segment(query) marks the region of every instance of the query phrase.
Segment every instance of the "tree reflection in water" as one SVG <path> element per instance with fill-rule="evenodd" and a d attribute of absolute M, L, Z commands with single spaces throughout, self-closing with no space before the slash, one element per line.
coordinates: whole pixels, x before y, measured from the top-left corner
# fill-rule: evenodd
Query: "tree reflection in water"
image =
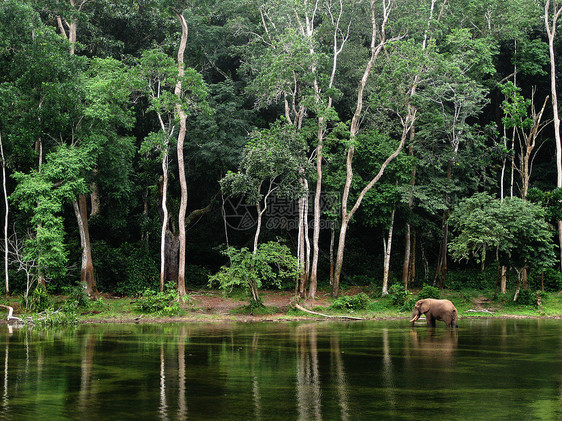
<path fill-rule="evenodd" d="M 0 360 L 3 364 L 0 419 L 172 419 L 257 420 L 296 419 L 301 420 L 423 418 L 438 409 L 444 417 L 456 419 L 483 419 L 480 403 L 486 400 L 487 410 L 507 419 L 521 418 L 558 419 L 562 412 L 561 324 L 554 321 L 467 321 L 458 329 L 413 329 L 400 322 L 370 323 L 295 323 L 138 325 L 84 326 L 69 330 L 16 330 L 12 333 L 0 326 L 5 346 L 0 347 Z M 520 378 L 527 379 L 522 387 Z"/>

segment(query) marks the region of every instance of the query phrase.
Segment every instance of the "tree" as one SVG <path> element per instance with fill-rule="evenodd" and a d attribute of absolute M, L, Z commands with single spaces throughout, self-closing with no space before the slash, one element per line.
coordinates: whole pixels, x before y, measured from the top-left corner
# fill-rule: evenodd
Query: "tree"
<path fill-rule="evenodd" d="M 451 216 L 451 222 L 458 235 L 450 242 L 450 250 L 455 260 L 468 259 L 474 256 L 478 262 L 485 257 L 486 250 L 497 248 L 499 261 L 502 265 L 514 267 L 518 275 L 518 282 L 515 295 L 515 301 L 520 290 L 523 270 L 527 266 L 538 271 L 551 267 L 555 260 L 554 249 L 551 240 L 551 231 L 545 219 L 546 214 L 542 207 L 516 197 L 508 198 L 501 202 L 485 193 L 480 193 L 461 201 Z"/>
<path fill-rule="evenodd" d="M 141 148 L 141 152 L 147 154 L 150 150 L 155 149 L 159 152 L 162 170 L 161 195 L 162 221 L 160 243 L 160 292 L 164 291 L 166 268 L 166 242 L 169 220 L 169 214 L 167 204 L 169 169 L 169 155 L 171 142 L 177 127 L 174 115 L 177 97 L 171 95 L 171 88 L 175 85 L 174 81 L 177 77 L 177 70 L 172 59 L 167 55 L 157 50 L 150 50 L 143 53 L 138 68 L 141 79 L 145 82 L 144 89 L 148 97 L 150 108 L 156 115 L 159 126 L 159 131 L 150 133 Z"/>
<path fill-rule="evenodd" d="M 253 204 L 256 209 L 256 229 L 253 242 L 253 254 L 258 252 L 259 237 L 261 232 L 263 216 L 267 209 L 271 196 L 277 193 L 292 198 L 302 196 L 300 180 L 305 175 L 302 170 L 307 168 L 307 160 L 303 153 L 303 145 L 294 126 L 280 122 L 267 129 L 253 133 L 245 148 L 239 171 L 235 173 L 230 171 L 221 181 L 221 187 L 226 195 L 244 197 L 247 203 Z M 258 292 L 256 283 L 251 283 L 250 288 L 254 301 L 259 301 Z"/>
<path fill-rule="evenodd" d="M 547 33 L 549 45 L 550 69 L 551 101 L 553 114 L 554 130 L 556 150 L 557 188 L 562 188 L 562 141 L 560 131 L 560 121 L 557 94 L 556 71 L 555 41 L 558 19 L 562 11 L 562 6 L 559 6 L 555 0 L 546 0 L 544 8 L 544 22 Z M 558 227 L 560 251 L 560 263 L 562 269 L 562 219 L 557 222 Z"/>

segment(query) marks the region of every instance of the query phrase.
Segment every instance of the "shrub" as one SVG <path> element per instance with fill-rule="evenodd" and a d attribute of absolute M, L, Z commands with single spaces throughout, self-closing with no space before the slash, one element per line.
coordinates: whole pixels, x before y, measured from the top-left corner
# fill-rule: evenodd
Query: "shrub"
<path fill-rule="evenodd" d="M 39 285 L 28 297 L 22 296 L 22 303 L 26 309 L 35 312 L 39 312 L 43 311 L 47 309 L 51 306 L 51 299 L 46 290 L 43 286 Z"/>
<path fill-rule="evenodd" d="M 543 282 L 545 291 L 550 292 L 556 292 L 562 290 L 562 280 L 561 275 L 559 270 L 553 269 L 552 268 L 544 271 L 545 272 L 530 271 L 529 276 L 529 283 L 533 288 L 537 290 L 541 289 L 541 277 Z"/>
<path fill-rule="evenodd" d="M 411 294 L 409 291 L 405 290 L 403 285 L 399 283 L 394 283 L 389 289 L 389 296 L 391 301 L 393 305 L 401 307 L 403 306 L 407 299 Z"/>
<path fill-rule="evenodd" d="M 417 303 L 418 298 L 410 294 L 406 298 L 403 305 L 401 306 L 400 311 L 405 312 L 409 312 L 413 311 L 416 301 Z"/>
<path fill-rule="evenodd" d="M 68 292 L 69 296 L 68 300 L 72 301 L 76 303 L 77 307 L 86 308 L 90 307 L 90 299 L 85 289 L 82 285 L 77 285 L 73 287 Z"/>
<path fill-rule="evenodd" d="M 259 245 L 255 255 L 247 248 L 237 249 L 233 247 L 229 247 L 222 253 L 230 258 L 230 266 L 223 266 L 217 274 L 209 277 L 209 286 L 217 284 L 220 289 L 227 291 L 239 286 L 249 291 L 253 288 L 258 289 L 265 285 L 274 286 L 281 289 L 286 282 L 294 282 L 298 272 L 298 260 L 291 253 L 287 246 L 274 242 L 270 242 Z"/>
<path fill-rule="evenodd" d="M 178 314 L 181 310 L 178 293 L 173 285 L 168 284 L 166 290 L 163 292 L 146 289 L 136 302 L 136 306 L 139 311 L 143 313 L 154 313 L 166 316 L 173 316 Z"/>
<path fill-rule="evenodd" d="M 44 313 L 33 319 L 33 321 L 37 326 L 42 327 L 70 326 L 75 326 L 78 322 L 78 318 L 75 309 L 66 308 L 62 307 L 64 308 L 57 311 L 48 310 Z"/>
<path fill-rule="evenodd" d="M 369 296 L 365 293 L 361 293 L 351 296 L 344 296 L 340 297 L 333 301 L 330 307 L 334 309 L 347 310 L 362 310 L 366 309 L 369 303 Z"/>
<path fill-rule="evenodd" d="M 417 299 L 423 299 L 430 298 L 439 299 L 441 295 L 439 288 L 428 285 L 424 285 L 422 289 L 419 291 Z"/>
<path fill-rule="evenodd" d="M 124 295 L 137 296 L 147 289 L 153 287 L 159 283 L 159 266 L 157 261 L 149 253 L 144 244 L 124 243 L 117 248 L 114 248 L 102 241 L 95 244 L 92 249 L 98 281 L 98 287 L 100 290 L 113 291 L 118 294 Z"/>
<path fill-rule="evenodd" d="M 536 292 L 533 291 L 529 289 L 521 289 L 517 301 L 517 303 L 521 305 L 532 306 L 536 307 L 537 305 L 537 297 Z"/>
<path fill-rule="evenodd" d="M 480 290 L 494 287 L 497 276 L 497 267 L 494 265 L 488 265 L 483 272 L 482 270 L 475 268 L 464 268 L 461 270 L 451 270 L 447 272 L 446 287 L 451 290 L 456 290 L 456 291 L 468 288 L 471 289 L 476 289 Z M 513 275 L 509 274 L 507 275 L 511 276 Z"/>

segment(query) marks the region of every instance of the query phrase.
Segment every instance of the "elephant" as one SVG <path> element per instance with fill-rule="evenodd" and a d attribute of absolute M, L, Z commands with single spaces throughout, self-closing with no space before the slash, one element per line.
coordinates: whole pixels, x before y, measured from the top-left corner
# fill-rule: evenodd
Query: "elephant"
<path fill-rule="evenodd" d="M 427 325 L 429 327 L 435 327 L 436 320 L 440 320 L 444 321 L 447 327 L 458 327 L 457 322 L 457 310 L 451 301 L 444 299 L 441 300 L 428 298 L 417 301 L 414 308 L 411 321 L 413 327 L 414 326 L 414 322 L 418 320 L 422 314 L 425 314 Z"/>

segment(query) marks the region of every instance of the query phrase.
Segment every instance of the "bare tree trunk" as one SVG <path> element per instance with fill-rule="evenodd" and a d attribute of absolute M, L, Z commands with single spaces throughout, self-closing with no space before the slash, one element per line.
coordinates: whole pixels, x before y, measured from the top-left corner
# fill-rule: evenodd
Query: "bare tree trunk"
<path fill-rule="evenodd" d="M 412 236 L 411 234 L 412 239 L 411 242 L 410 265 L 409 270 L 409 275 L 404 286 L 405 290 L 408 290 L 410 282 L 415 280 L 416 272 L 416 242 L 417 236 L 415 230 Z"/>
<path fill-rule="evenodd" d="M 334 279 L 332 285 L 332 297 L 336 298 L 339 294 L 340 279 L 343 263 L 343 259 L 347 229 L 351 218 L 361 203 L 364 196 L 380 178 L 388 164 L 401 150 L 403 146 L 402 141 L 396 151 L 383 164 L 378 173 L 362 191 L 352 209 L 348 213 L 348 202 L 353 176 L 353 172 L 352 163 L 355 149 L 353 144 L 358 132 L 363 109 L 364 94 L 365 88 L 373 67 L 378 56 L 383 49 L 387 42 L 385 37 L 386 33 L 385 29 L 392 6 L 390 3 L 383 2 L 383 16 L 381 25 L 379 26 L 376 19 L 375 0 L 370 0 L 371 36 L 370 48 L 371 54 L 360 81 L 356 99 L 356 107 L 352 119 L 350 129 L 350 145 L 347 151 L 346 164 L 346 179 L 342 196 L 342 218 L 336 260 Z M 405 142 L 405 135 L 403 139 Z"/>
<path fill-rule="evenodd" d="M 507 292 L 507 270 L 506 266 L 502 266 L 501 269 L 501 276 L 500 287 L 500 291 L 502 294 L 506 294 Z"/>
<path fill-rule="evenodd" d="M 306 229 L 304 219 L 305 210 L 305 206 L 304 201 L 307 200 L 303 197 L 298 198 L 298 233 L 297 252 L 299 267 L 298 295 L 302 298 L 304 298 L 306 294 L 306 284 L 307 280 L 306 273 L 306 262 L 305 241 Z M 300 182 L 302 183 L 302 179 Z"/>
<path fill-rule="evenodd" d="M 87 214 L 87 203 L 85 195 L 80 195 L 77 201 L 73 201 L 73 206 L 78 224 L 82 250 L 81 269 L 81 283 L 85 286 L 87 294 L 90 296 L 96 292 L 96 287 L 90 241 Z"/>
<path fill-rule="evenodd" d="M 330 237 L 330 249 L 329 253 L 330 257 L 330 285 L 334 284 L 333 283 L 335 271 L 334 258 L 335 233 L 335 229 L 334 224 L 333 222 L 330 227 L 331 234 Z"/>
<path fill-rule="evenodd" d="M 160 291 L 164 291 L 166 266 L 166 233 L 168 229 L 168 220 L 169 218 L 167 204 L 168 175 L 168 151 L 166 147 L 162 161 L 162 172 L 163 176 L 162 185 L 162 202 L 161 206 L 163 215 L 162 218 L 161 240 L 160 251 Z"/>
<path fill-rule="evenodd" d="M 43 153 L 43 148 L 42 141 L 41 137 L 37 137 L 35 144 L 35 150 L 38 154 L 38 173 L 41 173 L 42 169 Z M 46 285 L 45 275 L 42 267 L 38 267 L 38 285 L 45 287 Z M 38 230 L 43 226 L 39 223 L 36 230 Z M 41 102 L 38 107 L 41 108 Z"/>
<path fill-rule="evenodd" d="M 385 243 L 384 252 L 384 266 L 382 292 L 383 296 L 388 294 L 388 283 L 390 266 L 390 262 L 392 242 L 394 223 L 395 213 L 395 209 L 393 209 L 391 215 L 391 222 L 388 234 L 388 238 Z"/>
<path fill-rule="evenodd" d="M 550 71 L 551 83 L 551 100 L 553 111 L 554 130 L 556 149 L 557 183 L 557 188 L 562 188 L 562 143 L 560 131 L 560 121 L 557 97 L 556 74 L 556 65 L 555 48 L 554 44 L 558 18 L 562 12 L 562 7 L 558 7 L 556 1 L 552 1 L 552 23 L 550 20 L 550 11 L 551 1 L 547 0 L 544 7 L 544 20 L 549 42 Z M 561 271 L 562 269 L 562 220 L 558 221 L 560 257 Z"/>
<path fill-rule="evenodd" d="M 313 237 L 312 248 L 313 246 L 312 260 L 312 264 L 310 276 L 309 293 L 309 297 L 314 300 L 317 290 L 317 276 L 319 253 L 319 237 L 320 233 L 321 211 L 322 175 L 323 132 L 322 134 L 323 128 L 319 127 L 317 151 L 316 149 L 317 157 L 316 167 L 317 173 L 317 177 L 314 201 Z M 319 125 L 323 120 L 324 119 L 319 119 Z"/>
<path fill-rule="evenodd" d="M 407 286 L 408 282 L 410 266 L 411 242 L 411 227 L 409 223 L 406 224 L 405 247 L 403 265 L 402 282 L 404 286 L 405 290 L 407 290 Z"/>
<path fill-rule="evenodd" d="M 182 29 L 182 33 L 177 57 L 179 78 L 176 84 L 175 93 L 178 99 L 176 106 L 176 113 L 179 118 L 180 124 L 177 145 L 177 150 L 180 188 L 181 192 L 180 206 L 178 219 L 179 237 L 180 246 L 179 251 L 179 261 L 177 287 L 178 294 L 182 296 L 186 295 L 185 280 L 186 258 L 186 238 L 185 221 L 187 209 L 187 184 L 185 171 L 184 152 L 184 145 L 186 133 L 187 116 L 181 105 L 182 89 L 182 79 L 185 75 L 184 62 L 184 54 L 186 46 L 188 34 L 188 29 L 186 21 L 184 17 L 181 13 L 177 13 L 177 17 L 180 22 Z"/>
<path fill-rule="evenodd" d="M 2 162 L 2 177 L 3 191 L 5 211 L 4 216 L 4 262 L 5 282 L 5 286 L 6 296 L 10 295 L 9 294 L 9 283 L 8 260 L 8 231 L 9 209 L 8 198 L 7 194 L 6 181 L 6 165 L 3 146 L 1 134 L 0 132 L 0 151 Z"/>

